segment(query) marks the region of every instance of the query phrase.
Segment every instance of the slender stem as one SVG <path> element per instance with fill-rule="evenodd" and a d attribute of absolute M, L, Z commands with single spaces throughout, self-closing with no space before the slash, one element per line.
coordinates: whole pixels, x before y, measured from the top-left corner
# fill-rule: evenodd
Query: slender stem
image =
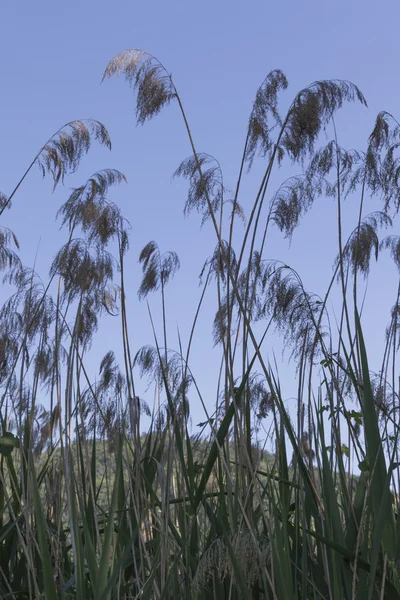
<path fill-rule="evenodd" d="M 345 281 L 344 268 L 343 246 L 342 237 L 342 218 L 341 195 L 340 161 L 340 149 L 338 145 L 336 129 L 334 120 L 332 119 L 335 137 L 336 155 L 336 171 L 337 193 L 337 215 L 338 235 L 339 257 L 339 264 L 340 276 L 346 323 L 349 341 L 351 342 L 352 338 L 348 308 L 347 303 L 347 293 Z"/>

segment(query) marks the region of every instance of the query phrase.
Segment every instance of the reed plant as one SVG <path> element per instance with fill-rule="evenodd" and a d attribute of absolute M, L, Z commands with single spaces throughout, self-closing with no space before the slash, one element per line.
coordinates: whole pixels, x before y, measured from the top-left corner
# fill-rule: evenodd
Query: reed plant
<path fill-rule="evenodd" d="M 390 113 L 380 112 L 363 151 L 346 150 L 339 145 L 335 123 L 335 113 L 347 103 L 367 104 L 362 92 L 349 81 L 316 81 L 296 94 L 284 114 L 280 110 L 282 94 L 287 96 L 288 80 L 280 70 L 271 71 L 258 89 L 251 110 L 234 192 L 226 189 L 219 161 L 197 148 L 182 99 L 169 72 L 154 56 L 139 50 L 126 50 L 109 62 L 103 80 L 122 75 L 135 94 L 137 124 L 144 124 L 170 103 L 180 112 L 191 152 L 174 173 L 189 183 L 184 213 L 196 213 L 215 230 L 215 243 L 201 273 L 202 288 L 189 338 L 174 344 L 168 329 L 168 282 L 179 273 L 179 257 L 150 240 L 139 254 L 140 300 L 158 294 L 162 328 L 159 333 L 149 312 L 152 335 L 148 345 L 135 349 L 130 335 L 126 269 L 130 268 L 129 225 L 118 206 L 108 199 L 114 186 L 126 183 L 122 172 L 102 169 L 73 191 L 57 213 L 69 237 L 51 264 L 47 283 L 20 261 L 16 236 L 3 226 L 0 231 L 0 266 L 14 293 L 0 307 L 0 598 L 15 600 L 39 598 L 113 599 L 308 599 L 323 600 L 400 598 L 400 533 L 398 517 L 399 473 L 399 406 L 397 366 L 400 281 L 386 333 L 386 343 L 379 368 L 371 371 L 362 325 L 363 293 L 373 259 L 387 250 L 400 270 L 400 238 L 391 232 L 400 206 L 400 125 Z M 299 274 L 286 263 L 266 258 L 272 227 L 290 239 L 313 203 L 328 199 L 336 206 L 337 249 L 331 281 L 324 295 L 307 292 Z M 93 141 L 111 147 L 108 131 L 98 121 L 76 121 L 66 124 L 46 142 L 10 195 L 0 194 L 0 213 L 15 206 L 22 182 L 37 165 L 57 185 L 76 170 Z M 213 289 L 218 304 L 211 332 L 222 357 L 215 406 L 210 407 L 191 368 L 191 354 L 205 295 Z M 101 318 L 119 320 L 122 363 L 110 349 L 99 365 L 100 377 L 94 382 L 87 367 L 87 358 Z M 298 390 L 295 411 L 288 410 L 277 368 L 266 359 L 265 342 L 280 336 L 295 366 Z M 136 373 L 148 378 L 158 393 L 152 409 L 137 393 Z M 252 204 L 241 189 L 255 162 L 263 169 Z M 344 233 L 346 198 L 358 203 L 358 216 L 348 239 Z M 191 432 L 189 407 L 194 400 L 204 408 L 200 434 Z M 261 422 L 270 429 L 263 449 L 255 440 Z M 274 187 L 283 163 L 296 173 Z M 339 292 L 336 325 L 330 311 L 333 289 Z M 364 206 L 373 201 L 376 209 L 367 215 Z"/>

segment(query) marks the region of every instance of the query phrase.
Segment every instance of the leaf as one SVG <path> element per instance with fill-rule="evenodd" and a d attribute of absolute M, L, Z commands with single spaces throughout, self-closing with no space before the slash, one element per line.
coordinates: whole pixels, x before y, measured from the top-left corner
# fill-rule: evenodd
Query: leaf
<path fill-rule="evenodd" d="M 43 573 L 46 600 L 52 600 L 58 597 L 53 576 L 53 565 L 51 555 L 49 549 L 49 544 L 47 532 L 47 528 L 37 482 L 36 475 L 33 465 L 33 459 L 31 465 L 31 478 L 34 504 L 38 539 L 38 543 L 41 555 L 41 569 Z"/>
<path fill-rule="evenodd" d="M 15 448 L 19 448 L 20 444 L 19 439 L 10 432 L 5 432 L 0 438 L 0 454 L 6 457 L 10 455 Z"/>
<path fill-rule="evenodd" d="M 355 420 L 357 424 L 361 425 L 363 424 L 362 419 L 362 414 L 363 413 L 352 410 L 349 414 L 349 416 Z"/>
<path fill-rule="evenodd" d="M 342 444 L 344 445 L 341 445 L 341 452 L 347 456 L 348 457 L 350 457 L 350 453 L 349 449 L 346 445 Z"/>
<path fill-rule="evenodd" d="M 393 510 L 390 497 L 390 475 L 387 471 L 374 401 L 374 397 L 371 385 L 366 350 L 359 316 L 356 310 L 356 323 L 359 343 L 363 380 L 362 405 L 368 461 L 373 471 L 373 477 L 371 483 L 371 494 L 373 509 L 373 515 L 376 522 L 374 533 L 374 543 L 377 544 L 379 540 L 391 560 L 396 554 L 396 531 Z"/>
<path fill-rule="evenodd" d="M 208 424 L 212 425 L 215 419 L 214 418 L 210 418 L 210 419 L 204 422 L 199 423 L 198 422 L 197 427 L 204 427 L 208 425 Z"/>
<path fill-rule="evenodd" d="M 361 472 L 365 472 L 370 470 L 370 467 L 367 459 L 366 459 L 362 461 L 358 464 L 358 466 Z"/>

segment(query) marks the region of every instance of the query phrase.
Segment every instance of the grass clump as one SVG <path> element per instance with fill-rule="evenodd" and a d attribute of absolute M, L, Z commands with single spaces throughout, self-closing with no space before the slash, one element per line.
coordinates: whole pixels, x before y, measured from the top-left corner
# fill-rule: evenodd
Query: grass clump
<path fill-rule="evenodd" d="M 103 78 L 123 75 L 135 92 L 137 122 L 142 125 L 169 104 L 178 105 L 192 153 L 175 171 L 189 182 L 185 214 L 196 212 L 215 229 L 216 244 L 200 275 L 203 287 L 188 341 L 173 351 L 169 342 L 166 297 L 169 280 L 178 274 L 180 263 L 176 252 L 163 250 L 152 240 L 139 253 L 142 276 L 139 299 L 156 292 L 161 298 L 162 333 L 149 346 L 133 348 L 129 334 L 126 277 L 130 228 L 119 207 L 107 198 L 112 187 L 126 182 L 123 173 L 103 169 L 73 191 L 58 212 L 69 238 L 52 261 L 47 285 L 19 260 L 17 238 L 4 227 L 0 236 L 0 266 L 14 291 L 0 309 L 1 434 L 0 439 L 0 597 L 5 598 L 149 599 L 184 598 L 329 599 L 400 598 L 398 512 L 398 394 L 397 389 L 398 293 L 394 303 L 379 373 L 371 373 L 361 323 L 360 287 L 368 277 L 372 258 L 388 249 L 399 268 L 400 238 L 381 233 L 392 226 L 400 207 L 398 178 L 400 125 L 391 114 L 380 112 L 364 151 L 347 151 L 338 144 L 334 115 L 347 102 L 367 103 L 359 89 L 348 81 L 317 81 L 295 95 L 285 115 L 280 113 L 280 94 L 287 92 L 288 82 L 282 71 L 272 71 L 261 84 L 252 107 L 235 191 L 226 190 L 220 165 L 214 158 L 197 150 L 181 98 L 169 73 L 157 59 L 143 51 L 127 50 L 110 61 Z M 337 250 L 331 282 L 323 297 L 307 291 L 298 273 L 285 263 L 265 258 L 272 226 L 290 239 L 313 203 L 326 196 L 337 204 Z M 36 164 L 57 184 L 76 169 L 94 139 L 110 147 L 108 132 L 98 121 L 67 123 L 43 146 L 10 196 L 1 195 L 1 214 L 15 202 L 19 186 Z M 203 299 L 213 285 L 218 303 L 213 326 L 214 343 L 221 349 L 221 365 L 215 410 L 206 405 L 190 366 Z M 296 365 L 298 388 L 295 412 L 287 409 L 276 367 L 267 362 L 263 346 L 273 331 L 280 333 Z M 99 378 L 93 382 L 84 364 L 102 317 L 120 320 L 122 365 L 110 349 L 101 362 Z M 241 206 L 244 175 L 259 157 L 264 169 L 252 205 Z M 155 385 L 158 400 L 152 410 L 137 393 L 134 366 Z M 348 240 L 344 235 L 344 199 L 349 196 L 359 202 L 358 217 Z M 190 400 L 197 397 L 205 412 L 200 434 L 190 432 Z M 340 296 L 337 328 L 333 330 L 328 306 L 336 286 Z M 286 162 L 296 171 L 274 191 L 275 171 Z M 256 435 L 261 425 L 269 424 L 271 434 L 260 444 Z M 324 130 L 334 136 L 325 146 L 320 146 Z M 365 215 L 366 202 L 375 202 L 375 211 Z"/>

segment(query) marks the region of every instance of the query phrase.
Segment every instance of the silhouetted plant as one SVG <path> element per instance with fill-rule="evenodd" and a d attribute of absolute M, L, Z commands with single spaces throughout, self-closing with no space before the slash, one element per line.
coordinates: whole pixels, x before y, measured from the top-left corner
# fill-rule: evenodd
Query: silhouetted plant
<path fill-rule="evenodd" d="M 397 353 L 400 346 L 400 282 L 386 333 L 386 347 L 377 373 L 370 372 L 360 320 L 359 280 L 369 277 L 372 258 L 387 248 L 400 269 L 400 242 L 395 234 L 380 239 L 382 230 L 392 228 L 399 208 L 400 124 L 388 113 L 380 112 L 364 152 L 340 147 L 334 120 L 336 111 L 347 102 L 367 103 L 357 87 L 346 81 L 317 81 L 297 93 L 285 114 L 279 111 L 280 96 L 289 88 L 284 73 L 275 69 L 262 82 L 251 109 L 236 186 L 232 193 L 227 190 L 219 161 L 197 150 L 180 95 L 169 73 L 155 57 L 138 50 L 126 50 L 111 60 L 102 79 L 122 74 L 136 93 L 136 122 L 142 125 L 174 100 L 181 113 L 192 153 L 174 173 L 189 180 L 183 213 L 197 212 L 215 231 L 217 243 L 200 274 L 202 289 L 186 349 L 179 334 L 177 352 L 167 338 L 165 287 L 180 268 L 176 252 L 162 253 L 153 240 L 138 255 L 143 277 L 137 294 L 142 301 L 153 291 L 161 293 L 163 348 L 159 343 L 152 312 L 153 345 L 133 350 L 128 322 L 129 296 L 125 278 L 130 226 L 109 196 L 112 187 L 126 181 L 120 171 L 107 169 L 94 173 L 85 184 L 74 189 L 57 213 L 68 237 L 51 264 L 49 282 L 45 285 L 34 270 L 22 267 L 18 254 L 18 240 L 7 228 L 0 229 L 0 268 L 14 292 L 0 310 L 0 596 L 106 598 L 275 598 L 398 597 L 400 588 L 397 565 L 398 529 L 395 508 L 400 487 L 399 464 Z M 269 257 L 271 225 L 290 240 L 303 217 L 318 200 L 336 202 L 338 254 L 325 296 L 307 291 L 295 268 Z M 55 185 L 76 170 L 94 139 L 110 148 L 107 130 L 95 120 L 68 122 L 43 146 L 9 197 L 0 193 L 0 215 L 10 206 L 22 181 L 36 163 Z M 215 286 L 217 304 L 212 333 L 222 355 L 213 411 L 190 367 L 189 357 L 204 299 Z M 86 363 L 101 317 L 120 317 L 124 372 L 119 368 L 113 336 L 94 381 Z M 297 392 L 289 400 L 263 345 L 279 334 L 295 365 Z M 258 156 L 263 172 L 252 203 L 242 189 L 245 167 L 249 172 Z M 153 411 L 135 389 L 134 367 L 156 388 Z M 349 238 L 344 238 L 345 198 L 358 203 L 358 217 Z M 196 401 L 206 411 L 198 433 L 191 434 L 190 407 Z M 275 170 L 284 162 L 294 170 L 275 190 Z M 366 200 L 381 201 L 380 210 L 364 215 Z M 275 457 L 261 449 L 261 430 L 267 444 L 275 448 Z M 146 432 L 141 431 L 143 413 L 151 421 Z M 332 291 L 339 280 L 338 311 Z M 238 218 L 244 222 L 244 231 L 235 227 Z M 320 148 L 322 133 L 329 137 Z"/>

